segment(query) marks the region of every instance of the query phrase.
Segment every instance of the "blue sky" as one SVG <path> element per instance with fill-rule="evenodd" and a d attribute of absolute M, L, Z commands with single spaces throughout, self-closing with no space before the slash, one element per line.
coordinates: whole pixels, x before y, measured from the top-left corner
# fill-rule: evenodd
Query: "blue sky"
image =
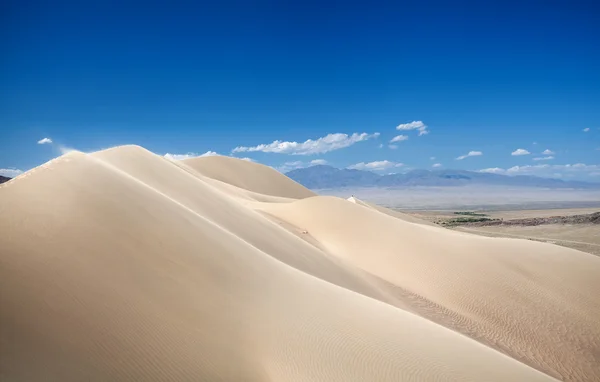
<path fill-rule="evenodd" d="M 339 167 L 365 168 L 384 173 L 431 167 L 494 171 L 500 173 L 566 177 L 600 181 L 600 22 L 600 5 L 593 1 L 567 1 L 413 2 L 404 5 L 393 2 L 221 2 L 190 5 L 180 2 L 141 4 L 130 2 L 3 2 L 0 19 L 2 53 L 0 77 L 0 172 L 9 175 L 27 170 L 60 155 L 62 147 L 88 152 L 123 144 L 137 144 L 161 155 L 199 155 L 209 152 L 248 158 L 283 170 L 323 162 Z M 45 137 L 53 143 L 38 144 Z"/>

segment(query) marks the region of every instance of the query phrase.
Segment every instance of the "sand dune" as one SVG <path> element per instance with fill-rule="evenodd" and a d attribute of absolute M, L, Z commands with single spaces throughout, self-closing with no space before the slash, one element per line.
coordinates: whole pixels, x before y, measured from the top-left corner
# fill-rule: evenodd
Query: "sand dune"
<path fill-rule="evenodd" d="M 254 163 L 229 157 L 219 156 L 210 156 L 187 159 L 180 162 L 203 175 L 247 190 L 267 195 L 292 198 L 304 198 L 316 195 L 312 192 L 289 178 L 269 167 Z"/>
<path fill-rule="evenodd" d="M 443 229 L 361 202 L 318 196 L 270 168 L 226 157 L 212 157 L 173 162 L 136 146 L 123 146 L 91 154 L 72 152 L 0 185 L 0 381 L 165 381 L 551 381 L 588 381 L 600 379 L 600 259 L 584 253 L 546 244 L 517 240 L 484 238 Z"/>

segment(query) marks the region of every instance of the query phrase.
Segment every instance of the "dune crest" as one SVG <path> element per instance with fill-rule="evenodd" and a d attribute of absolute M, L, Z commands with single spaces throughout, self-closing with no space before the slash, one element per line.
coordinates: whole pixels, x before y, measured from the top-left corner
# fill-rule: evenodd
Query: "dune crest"
<path fill-rule="evenodd" d="M 552 381 L 583 381 L 600 379 L 600 259 L 582 252 L 536 242 L 486 238 L 450 231 L 362 201 L 319 196 L 268 167 L 227 157 L 209 157 L 173 162 L 137 146 L 124 146 L 89 154 L 71 152 L 0 186 L 0 379 L 14 381 L 101 381 L 162 380 L 185 381 Z"/>

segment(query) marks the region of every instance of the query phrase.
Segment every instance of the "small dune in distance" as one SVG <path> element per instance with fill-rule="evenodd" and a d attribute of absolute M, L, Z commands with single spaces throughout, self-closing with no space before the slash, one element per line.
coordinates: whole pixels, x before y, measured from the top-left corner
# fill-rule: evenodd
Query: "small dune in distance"
<path fill-rule="evenodd" d="M 320 196 L 268 166 L 223 156 L 202 157 L 172 161 L 138 146 L 121 146 L 89 154 L 73 151 L 0 184 L 0 381 L 534 381 L 600 381 L 600 257 L 574 249 L 536 241 L 486 237 L 450 229 L 351 197 Z"/>

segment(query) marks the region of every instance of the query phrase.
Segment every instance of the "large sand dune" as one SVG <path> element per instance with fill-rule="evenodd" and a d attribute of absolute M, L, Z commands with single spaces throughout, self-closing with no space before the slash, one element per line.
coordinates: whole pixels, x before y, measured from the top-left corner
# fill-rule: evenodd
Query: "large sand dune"
<path fill-rule="evenodd" d="M 135 146 L 123 146 L 91 154 L 72 152 L 0 185 L 0 381 L 551 381 L 600 381 L 600 257 L 548 244 L 519 240 L 486 238 L 447 230 L 361 202 L 316 195 L 270 168 L 222 156 L 173 162 Z"/>

